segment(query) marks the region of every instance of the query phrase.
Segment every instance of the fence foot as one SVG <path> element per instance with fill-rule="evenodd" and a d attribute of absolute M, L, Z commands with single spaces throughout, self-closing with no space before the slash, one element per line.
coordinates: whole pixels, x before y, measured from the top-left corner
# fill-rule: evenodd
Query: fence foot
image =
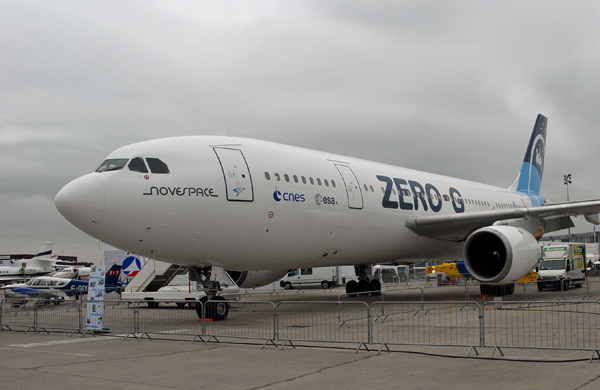
<path fill-rule="evenodd" d="M 200 339 L 201 342 L 205 343 L 204 338 L 203 340 L 202 336 L 197 334 L 198 335 L 195 335 L 191 342 L 192 345 L 196 340 L 197 338 Z"/>
<path fill-rule="evenodd" d="M 349 329 L 350 327 L 345 319 L 340 325 L 339 328 L 343 327 L 345 324 Z"/>
<path fill-rule="evenodd" d="M 592 350 L 592 352 L 589 362 L 592 363 L 594 356 L 594 354 L 597 354 L 600 359 L 600 350 Z"/>
<path fill-rule="evenodd" d="M 31 330 L 36 331 L 36 328 L 34 327 L 30 327 L 23 333 L 26 334 Z"/>
<path fill-rule="evenodd" d="M 275 346 L 275 347 L 279 347 L 278 346 L 275 342 L 274 339 L 267 339 L 263 344 L 261 348 L 261 349 L 265 349 L 264 348 L 269 342 Z"/>
<path fill-rule="evenodd" d="M 493 358 L 496 351 L 497 350 L 499 351 L 502 356 L 504 356 L 504 355 L 500 347 L 495 347 L 491 356 Z"/>
<path fill-rule="evenodd" d="M 357 349 L 355 353 L 356 355 L 360 350 L 363 345 L 364 345 L 365 348 L 368 353 L 370 351 L 366 343 L 363 342 L 362 344 L 361 342 Z"/>
<path fill-rule="evenodd" d="M 80 333 L 81 335 L 81 330 L 77 329 L 75 330 L 73 330 L 73 331 L 70 335 L 69 337 L 71 337 L 76 333 Z"/>
<path fill-rule="evenodd" d="M 216 343 L 220 343 L 220 342 L 216 337 L 211 335 L 205 342 L 204 340 L 204 344 L 206 344 L 212 339 L 214 339 Z"/>
<path fill-rule="evenodd" d="M 375 320 L 376 323 L 381 317 L 381 321 L 382 325 L 388 318 L 390 318 L 392 317 L 388 314 L 384 315 L 378 315 Z"/>
<path fill-rule="evenodd" d="M 2 324 L 1 326 L 0 324 L 0 330 L 7 330 L 12 331 L 12 329 L 7 325 Z"/>
<path fill-rule="evenodd" d="M 95 333 L 92 331 L 94 330 L 86 329 L 82 334 L 80 338 L 83 338 L 85 335 L 89 333 L 90 334 L 94 337 L 96 337 Z"/>
<path fill-rule="evenodd" d="M 423 316 L 428 315 L 426 314 L 431 314 L 430 310 L 428 309 L 426 309 L 423 313 L 422 310 L 418 310 L 413 316 L 419 315 L 419 314 Z"/>
<path fill-rule="evenodd" d="M 40 331 L 43 331 L 47 333 L 48 335 L 49 333 L 45 328 L 41 327 L 39 328 L 37 328 L 34 334 L 38 334 L 42 332 Z"/>
<path fill-rule="evenodd" d="M 129 338 L 130 334 L 133 338 L 137 338 L 137 337 L 134 332 L 130 332 L 124 337 L 123 341 Z"/>
<path fill-rule="evenodd" d="M 381 352 L 384 346 L 385 346 L 385 347 L 387 351 L 387 352 L 391 353 L 391 351 L 388 346 L 387 343 L 382 343 L 378 351 L 377 355 L 379 355 Z"/>
<path fill-rule="evenodd" d="M 145 335 L 148 339 L 152 341 L 152 339 L 147 332 L 144 332 L 144 334 L 143 332 L 137 340 L 139 342 L 144 336 Z"/>
<path fill-rule="evenodd" d="M 472 351 L 474 351 L 478 357 L 479 355 L 478 351 L 476 347 L 477 346 L 470 346 L 468 353 L 467 357 L 468 356 L 469 358 Z"/>
<path fill-rule="evenodd" d="M 294 349 L 296 348 L 292 341 L 290 340 L 285 340 L 281 348 L 281 350 L 283 350 L 285 346 L 289 343 L 289 345 L 291 345 Z"/>

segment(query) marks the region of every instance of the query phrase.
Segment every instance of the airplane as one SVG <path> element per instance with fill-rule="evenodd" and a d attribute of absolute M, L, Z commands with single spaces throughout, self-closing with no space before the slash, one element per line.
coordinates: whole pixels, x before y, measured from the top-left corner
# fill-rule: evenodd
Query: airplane
<path fill-rule="evenodd" d="M 91 271 L 91 267 L 76 267 L 70 266 L 72 267 L 66 267 L 51 276 L 62 278 L 65 278 L 85 281 L 89 280 L 90 273 Z"/>
<path fill-rule="evenodd" d="M 0 288 L 5 290 L 5 295 L 17 294 L 26 295 L 43 298 L 60 298 L 64 299 L 64 297 L 86 294 L 88 290 L 89 281 L 76 280 L 74 279 L 54 276 L 41 276 L 30 280 L 25 283 L 18 283 L 4 286 Z M 114 264 L 107 270 L 104 281 L 105 289 L 106 292 L 119 291 L 121 287 L 119 280 L 122 266 L 119 264 Z"/>
<path fill-rule="evenodd" d="M 0 282 L 4 283 L 16 281 L 49 274 L 57 271 L 55 265 L 58 259 L 58 256 L 52 254 L 53 246 L 53 242 L 46 242 L 42 250 L 34 257 L 30 259 L 16 260 L 9 266 L 0 266 Z"/>
<path fill-rule="evenodd" d="M 218 300 L 219 283 L 225 269 L 243 289 L 246 283 L 270 283 L 279 279 L 291 268 L 354 265 L 358 280 L 346 284 L 347 293 L 381 290 L 379 281 L 369 279 L 369 264 L 413 264 L 428 260 L 463 259 L 470 275 L 481 283 L 484 295 L 505 295 L 514 292 L 514 283 L 529 272 L 539 259 L 540 247 L 537 240 L 545 233 L 574 226 L 571 216 L 582 215 L 591 223 L 599 224 L 600 200 L 580 201 L 552 204 L 540 195 L 545 155 L 547 118 L 540 114 L 537 118 L 516 181 L 507 189 L 430 173 L 259 140 L 220 136 L 192 136 L 165 138 L 136 143 L 114 150 L 93 172 L 69 182 L 56 195 L 55 204 L 60 213 L 77 228 L 101 241 L 126 251 L 162 261 L 191 267 L 190 280 L 200 281 L 208 299 Z M 214 320 L 224 320 L 229 306 L 223 302 L 213 302 L 215 310 L 208 315 Z"/>
<path fill-rule="evenodd" d="M 18 283 L 0 287 L 5 290 L 6 297 L 13 297 L 17 294 L 49 299 L 57 298 L 62 300 L 63 298 L 87 293 L 88 287 L 88 282 L 81 281 L 65 278 L 60 278 L 52 276 L 41 276 L 30 280 L 25 283 Z"/>

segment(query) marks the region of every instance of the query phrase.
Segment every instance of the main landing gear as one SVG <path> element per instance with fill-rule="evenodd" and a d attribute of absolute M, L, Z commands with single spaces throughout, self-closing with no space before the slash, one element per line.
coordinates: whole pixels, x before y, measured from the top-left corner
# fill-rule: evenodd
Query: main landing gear
<path fill-rule="evenodd" d="M 358 276 L 358 281 L 352 280 L 346 283 L 346 294 L 368 293 L 378 295 L 381 293 L 381 284 L 379 280 L 375 279 L 370 280 L 369 276 L 371 275 L 371 265 L 357 265 L 359 266 L 354 266 L 356 275 Z"/>
<path fill-rule="evenodd" d="M 200 299 L 200 304 L 196 304 L 196 311 L 199 318 L 203 320 L 203 307 L 204 309 L 204 320 L 221 321 L 226 319 L 229 311 L 229 304 L 225 298 L 217 295 L 221 288 L 220 286 L 224 271 L 222 267 L 213 266 L 211 267 L 190 267 L 189 280 L 197 282 L 201 284 L 206 295 Z"/>

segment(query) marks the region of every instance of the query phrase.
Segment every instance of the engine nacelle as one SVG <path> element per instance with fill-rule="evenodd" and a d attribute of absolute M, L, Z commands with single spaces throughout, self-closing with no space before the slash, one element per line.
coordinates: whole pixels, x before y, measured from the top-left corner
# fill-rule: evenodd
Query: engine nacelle
<path fill-rule="evenodd" d="M 469 273 L 475 279 L 483 283 L 512 283 L 523 277 L 536 265 L 540 255 L 540 246 L 532 234 L 521 228 L 510 226 L 491 226 L 477 230 L 468 237 L 463 248 L 463 259 Z"/>
<path fill-rule="evenodd" d="M 262 270 L 260 271 L 245 271 L 241 272 L 237 271 L 227 271 L 230 276 L 240 288 L 254 288 L 264 286 L 272 283 L 282 278 L 289 270 Z"/>

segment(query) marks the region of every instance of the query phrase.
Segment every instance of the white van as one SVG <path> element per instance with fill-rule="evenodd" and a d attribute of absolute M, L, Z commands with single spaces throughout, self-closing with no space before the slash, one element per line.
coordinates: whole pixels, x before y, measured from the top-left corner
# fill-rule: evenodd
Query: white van
<path fill-rule="evenodd" d="M 287 275 L 280 280 L 280 287 L 287 289 L 291 289 L 295 287 L 308 287 L 321 286 L 324 290 L 339 283 L 339 272 L 338 267 L 320 267 L 318 268 L 308 268 L 296 269 L 289 271 Z"/>

